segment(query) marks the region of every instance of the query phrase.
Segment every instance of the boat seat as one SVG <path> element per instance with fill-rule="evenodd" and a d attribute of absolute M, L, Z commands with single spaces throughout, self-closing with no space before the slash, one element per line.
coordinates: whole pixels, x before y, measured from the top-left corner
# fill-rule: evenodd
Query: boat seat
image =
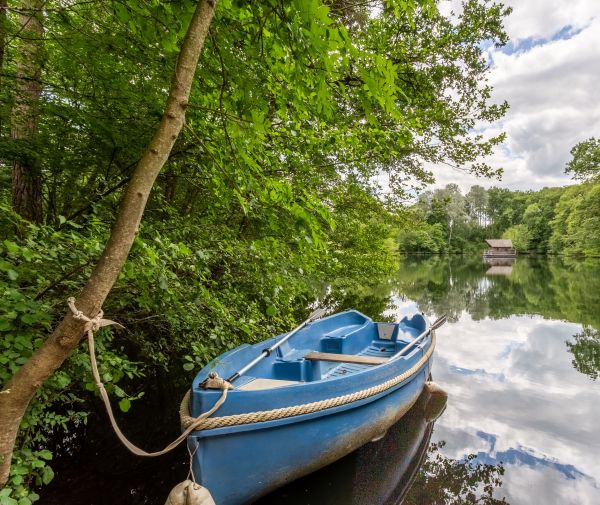
<path fill-rule="evenodd" d="M 250 390 L 261 390 L 270 389 L 292 385 L 301 383 L 300 381 L 280 380 L 261 378 L 256 378 L 235 389 L 247 391 Z"/>
<path fill-rule="evenodd" d="M 346 354 L 316 352 L 312 351 L 304 356 L 305 360 L 338 362 L 371 365 L 377 365 L 386 363 L 390 359 L 387 357 L 382 357 L 366 356 Z"/>

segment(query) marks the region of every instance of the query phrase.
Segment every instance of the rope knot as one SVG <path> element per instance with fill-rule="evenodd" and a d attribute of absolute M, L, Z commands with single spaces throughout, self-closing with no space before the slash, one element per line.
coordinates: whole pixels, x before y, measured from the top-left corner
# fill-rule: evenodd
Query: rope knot
<path fill-rule="evenodd" d="M 89 321 L 89 318 L 76 308 L 75 303 L 75 298 L 70 296 L 67 300 L 68 305 L 71 311 L 74 318 L 80 320 Z"/>
<path fill-rule="evenodd" d="M 104 314 L 102 309 L 92 318 L 85 315 L 82 311 L 78 310 L 75 304 L 75 297 L 68 297 L 67 303 L 74 319 L 80 320 L 86 323 L 84 328 L 86 332 L 96 333 L 101 327 L 108 326 L 115 326 L 120 329 L 125 329 L 122 325 L 114 321 L 103 318 Z"/>
<path fill-rule="evenodd" d="M 219 376 L 217 372 L 213 371 L 209 373 L 207 378 L 201 383 L 201 387 L 205 389 L 219 389 L 223 390 L 234 389 L 234 387 L 231 383 L 224 379 Z"/>

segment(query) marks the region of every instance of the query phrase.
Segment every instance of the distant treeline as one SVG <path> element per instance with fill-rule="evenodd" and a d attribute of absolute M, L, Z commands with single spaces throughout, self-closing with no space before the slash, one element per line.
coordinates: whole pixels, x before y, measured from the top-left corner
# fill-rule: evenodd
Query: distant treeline
<path fill-rule="evenodd" d="M 600 141 L 592 138 L 575 146 L 572 151 L 573 157 L 566 170 L 582 183 L 567 187 L 547 188 L 537 191 L 516 191 L 495 187 L 488 189 L 476 185 L 464 196 L 456 184 L 449 184 L 444 188 L 422 193 L 417 203 L 408 210 L 410 218 L 406 227 L 400 231 L 400 251 L 429 254 L 476 252 L 486 247 L 484 240 L 488 238 L 510 238 L 518 252 L 548 253 L 600 257 Z"/>

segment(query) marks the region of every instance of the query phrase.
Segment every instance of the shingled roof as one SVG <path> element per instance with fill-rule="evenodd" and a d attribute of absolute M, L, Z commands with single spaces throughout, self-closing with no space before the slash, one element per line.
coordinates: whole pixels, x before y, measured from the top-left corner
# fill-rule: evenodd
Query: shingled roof
<path fill-rule="evenodd" d="M 494 248 L 512 248 L 513 246 L 512 241 L 509 239 L 486 239 L 487 244 L 491 247 Z"/>

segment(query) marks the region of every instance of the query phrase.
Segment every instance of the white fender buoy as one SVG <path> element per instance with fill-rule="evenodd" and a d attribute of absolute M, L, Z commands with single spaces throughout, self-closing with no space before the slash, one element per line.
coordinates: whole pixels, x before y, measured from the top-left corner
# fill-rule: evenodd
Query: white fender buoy
<path fill-rule="evenodd" d="M 424 391 L 429 395 L 425 407 L 425 418 L 427 422 L 432 422 L 439 418 L 444 411 L 445 410 L 448 396 L 447 392 L 437 384 L 432 381 L 427 381 L 425 384 Z"/>
<path fill-rule="evenodd" d="M 168 495 L 165 505 L 216 505 L 208 489 L 188 479 L 175 486 Z"/>

